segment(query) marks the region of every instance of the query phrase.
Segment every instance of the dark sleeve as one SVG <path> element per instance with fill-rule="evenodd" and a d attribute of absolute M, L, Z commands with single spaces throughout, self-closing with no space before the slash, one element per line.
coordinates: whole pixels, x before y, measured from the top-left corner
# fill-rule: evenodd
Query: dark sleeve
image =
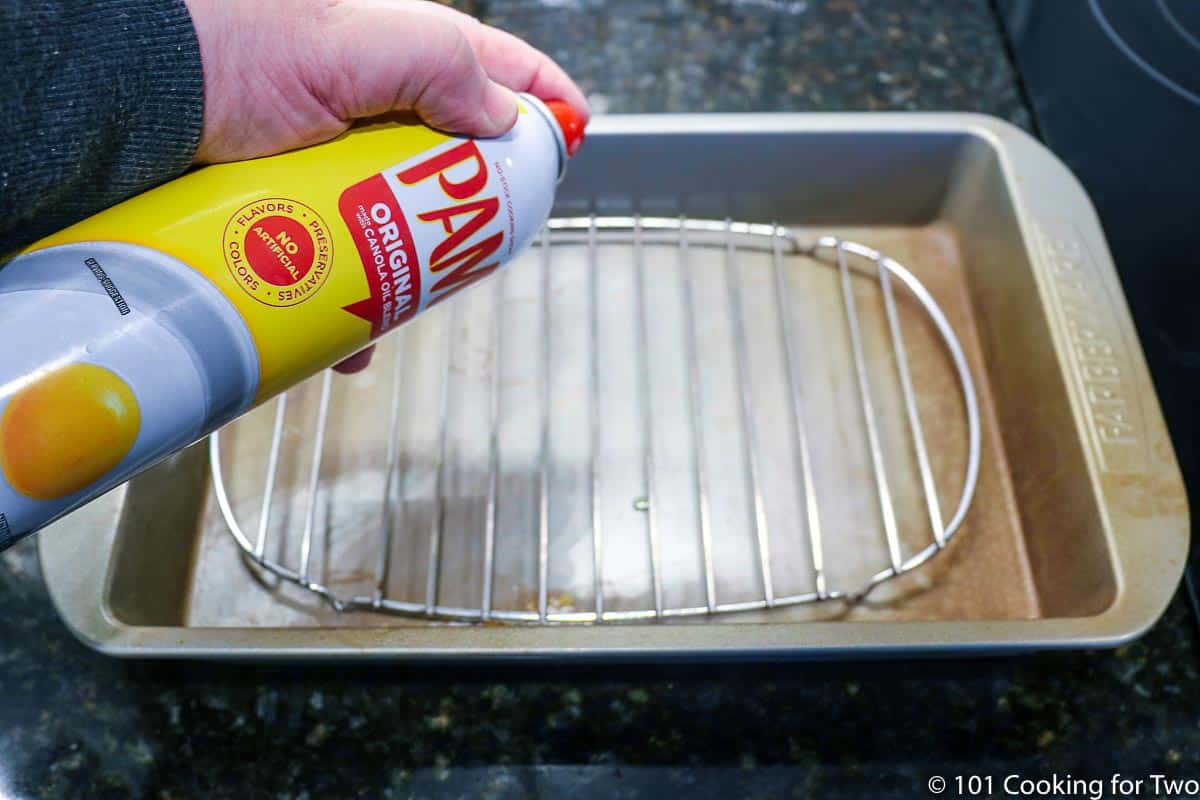
<path fill-rule="evenodd" d="M 198 143 L 203 115 L 203 79 L 199 49 L 191 19 L 183 0 L 0 0 L 0 256 L 132 195 L 179 174 L 189 166 Z"/>

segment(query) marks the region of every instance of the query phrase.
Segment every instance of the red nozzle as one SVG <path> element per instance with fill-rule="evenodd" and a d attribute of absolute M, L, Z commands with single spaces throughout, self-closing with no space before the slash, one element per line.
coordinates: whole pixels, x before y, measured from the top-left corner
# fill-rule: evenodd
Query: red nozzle
<path fill-rule="evenodd" d="M 579 149 L 585 139 L 584 125 L 577 112 L 566 102 L 559 100 L 549 100 L 543 102 L 555 118 L 563 134 L 568 156 L 574 156 Z"/>

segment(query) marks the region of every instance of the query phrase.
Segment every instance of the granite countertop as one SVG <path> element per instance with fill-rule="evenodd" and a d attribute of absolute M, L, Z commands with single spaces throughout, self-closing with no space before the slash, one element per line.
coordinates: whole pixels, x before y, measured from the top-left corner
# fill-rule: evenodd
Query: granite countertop
<path fill-rule="evenodd" d="M 33 540 L 0 555 L 0 682 L 0 797 L 326 797 L 495 796 L 658 797 L 671 790 L 692 797 L 786 797 L 818 792 L 827 797 L 922 797 L 931 775 L 1144 776 L 1154 772 L 1200 779 L 1200 646 L 1191 614 L 1178 596 L 1160 623 L 1142 640 L 1114 652 L 1046 654 L 1012 659 L 847 665 L 414 668 L 401 666 L 308 668 L 121 662 L 97 655 L 77 643 L 56 617 L 40 580 Z M 671 0 L 654 3 L 548 0 L 507 3 L 477 0 L 460 5 L 541 45 L 578 77 L 599 111 L 929 109 L 982 111 L 1030 128 L 1031 122 L 988 0 L 948 3 L 937 0 Z"/>

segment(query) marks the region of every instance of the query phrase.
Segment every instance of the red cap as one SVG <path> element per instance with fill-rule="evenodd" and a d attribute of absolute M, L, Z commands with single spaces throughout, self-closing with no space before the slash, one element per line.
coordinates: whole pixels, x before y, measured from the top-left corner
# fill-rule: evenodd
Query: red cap
<path fill-rule="evenodd" d="M 543 102 L 547 108 L 554 116 L 563 134 L 568 156 L 574 156 L 579 149 L 585 139 L 584 124 L 577 112 L 566 102 L 559 100 L 548 100 Z"/>

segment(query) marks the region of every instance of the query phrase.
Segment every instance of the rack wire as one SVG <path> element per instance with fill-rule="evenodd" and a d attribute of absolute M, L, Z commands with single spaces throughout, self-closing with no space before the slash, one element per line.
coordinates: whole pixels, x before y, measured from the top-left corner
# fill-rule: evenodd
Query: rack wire
<path fill-rule="evenodd" d="M 448 502 L 446 484 L 453 335 L 445 334 L 437 455 L 428 531 L 397 530 L 402 504 L 412 498 L 397 497 L 402 459 L 400 437 L 405 347 L 395 346 L 379 529 L 366 532 L 377 540 L 371 592 L 343 596 L 313 572 L 314 538 L 340 535 L 318 520 L 333 382 L 332 372 L 322 374 L 306 482 L 291 491 L 305 495 L 298 560 L 292 566 L 266 554 L 278 497 L 289 393 L 277 397 L 262 492 L 257 503 L 237 504 L 244 515 L 257 505 L 257 526 L 244 526 L 235 511 L 222 460 L 220 431 L 209 438 L 212 481 L 220 513 L 248 563 L 323 598 L 336 611 L 373 611 L 442 621 L 577 624 L 655 620 L 752 611 L 831 601 L 856 604 L 882 583 L 917 569 L 947 547 L 967 516 L 979 475 L 981 439 L 976 389 L 960 341 L 932 295 L 907 267 L 865 245 L 828 236 L 805 242 L 783 226 L 679 217 L 593 216 L 551 219 L 535 243 L 540 255 L 513 268 L 540 269 L 538 366 L 540 411 L 533 538 L 536 542 L 536 598 L 532 608 L 499 608 L 494 601 L 501 506 L 508 501 L 501 480 L 504 366 L 500 354 L 515 311 L 505 305 L 502 278 L 492 280 L 491 367 L 487 404 L 490 417 L 483 522 L 477 534 L 482 550 L 479 603 L 470 607 L 440 602 Z M 863 584 L 848 588 L 831 585 L 826 538 L 827 524 L 816 486 L 817 466 L 807 421 L 799 329 L 787 276 L 787 260 L 800 258 L 836 267 L 872 478 L 868 491 L 877 507 L 887 557 Z M 586 482 L 589 507 L 592 599 L 591 608 L 560 608 L 551 593 L 552 487 L 552 322 L 556 311 L 551 279 L 557 247 L 582 247 L 586 253 L 588 314 L 575 324 L 586 326 L 588 339 L 587 390 L 590 451 Z M 632 248 L 636 392 L 629 400 L 640 422 L 642 493 L 633 503 L 643 515 L 649 562 L 649 608 L 606 608 L 604 484 L 609 477 L 599 456 L 606 434 L 600 406 L 607 373 L 602 358 L 601 253 L 608 247 Z M 742 471 L 759 597 L 724 601 L 718 594 L 713 476 L 705 438 L 714 431 L 700 374 L 704 363 L 693 253 L 699 248 L 721 251 L 737 388 Z M 788 593 L 777 590 L 771 544 L 783 535 L 768 526 L 762 436 L 774 434 L 755 425 L 756 399 L 749 358 L 756 343 L 748 340 L 739 258 L 751 252 L 769 257 L 788 412 L 789 445 L 795 454 L 793 486 L 803 511 L 789 535 L 806 538 L 812 590 Z M 648 350 L 655 310 L 648 299 L 647 252 L 665 247 L 676 252 L 684 328 L 682 360 L 686 363 L 687 390 L 679 399 L 691 441 L 694 524 L 664 529 L 660 514 L 653 391 L 656 375 Z M 966 454 L 960 492 L 946 521 L 910 368 L 894 283 L 898 282 L 930 320 L 949 356 L 961 395 L 966 432 Z M 929 544 L 905 554 L 883 444 L 853 278 L 866 273 L 878 281 L 908 433 L 928 520 Z M 664 550 L 683 537 L 698 537 L 704 601 L 674 606 L 664 598 Z M 423 597 L 394 597 L 388 588 L 396 538 L 428 537 Z M 450 303 L 445 310 L 454 331 L 460 306 Z"/>

